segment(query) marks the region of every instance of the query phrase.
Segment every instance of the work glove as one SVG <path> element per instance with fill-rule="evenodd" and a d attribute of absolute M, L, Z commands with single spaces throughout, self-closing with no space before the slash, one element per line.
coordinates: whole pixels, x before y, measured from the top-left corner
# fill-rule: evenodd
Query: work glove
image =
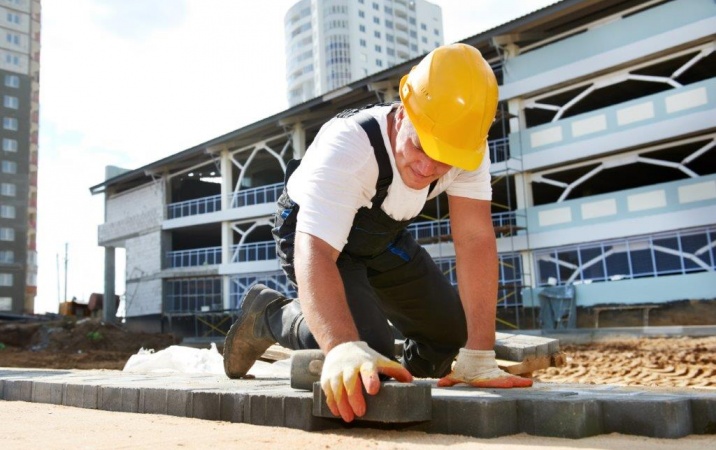
<path fill-rule="evenodd" d="M 438 381 L 437 387 L 448 387 L 460 383 L 464 383 L 474 387 L 487 388 L 499 388 L 530 387 L 533 383 L 531 379 L 524 378 L 510 374 L 500 369 L 497 364 L 494 350 L 474 350 L 461 348 L 455 362 L 452 372 Z"/>
<path fill-rule="evenodd" d="M 334 415 L 342 417 L 345 422 L 351 422 L 356 416 L 361 417 L 366 413 L 366 405 L 361 386 L 365 386 L 366 392 L 371 395 L 377 394 L 380 388 L 379 373 L 392 377 L 401 382 L 412 382 L 412 376 L 402 365 L 385 357 L 373 350 L 363 341 L 343 343 L 335 347 L 328 352 L 325 358 L 322 370 L 320 383 L 326 397 L 326 402 L 330 410 Z"/>

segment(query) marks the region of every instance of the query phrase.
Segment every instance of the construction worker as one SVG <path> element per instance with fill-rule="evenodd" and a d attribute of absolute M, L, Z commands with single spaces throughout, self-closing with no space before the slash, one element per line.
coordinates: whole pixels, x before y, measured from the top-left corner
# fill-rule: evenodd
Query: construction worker
<path fill-rule="evenodd" d="M 491 218 L 491 193 L 487 133 L 495 117 L 498 98 L 496 78 L 478 50 L 466 44 L 454 44 L 434 49 L 400 81 L 400 102 L 344 112 L 324 124 L 302 160 L 288 165 L 286 187 L 279 201 L 273 231 L 281 264 L 288 278 L 296 285 L 300 302 L 259 284 L 250 289 L 239 304 L 239 316 L 226 337 L 224 352 L 225 371 L 230 378 L 242 378 L 264 351 L 275 342 L 290 349 L 320 349 L 326 354 L 320 381 L 331 412 L 349 422 L 366 412 L 362 386 L 369 395 L 379 392 L 379 374 L 410 382 L 412 377 L 439 378 L 438 386 L 450 386 L 459 383 L 488 388 L 528 387 L 532 381 L 503 372 L 497 365 L 494 350 L 498 269 L 496 241 Z M 405 229 L 429 200 L 446 191 L 449 203 L 451 232 L 456 253 L 458 286 L 457 291 L 426 252 Z M 403 356 L 396 362 L 393 325 L 405 337 Z"/>

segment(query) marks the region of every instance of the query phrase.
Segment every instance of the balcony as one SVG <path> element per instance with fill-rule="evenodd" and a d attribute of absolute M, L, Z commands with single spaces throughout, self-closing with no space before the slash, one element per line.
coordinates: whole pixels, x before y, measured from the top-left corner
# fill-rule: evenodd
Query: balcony
<path fill-rule="evenodd" d="M 529 208 L 526 212 L 527 224 L 530 235 L 529 242 L 531 248 L 551 247 L 581 242 L 585 241 L 585 235 L 589 236 L 589 240 L 610 239 L 624 237 L 624 229 L 643 234 L 710 225 L 716 215 L 716 174 L 658 184 L 606 194 L 598 195 Z"/>
<path fill-rule="evenodd" d="M 638 146 L 677 136 L 700 132 L 713 127 L 713 118 L 716 114 L 716 78 L 706 80 L 636 99 L 553 122 L 533 127 L 523 131 L 509 134 L 510 146 L 514 155 L 516 147 L 521 149 L 524 171 L 561 164 L 572 160 L 592 157 L 625 148 Z"/>
<path fill-rule="evenodd" d="M 166 253 L 166 267 L 170 268 L 193 267 L 213 265 L 221 264 L 222 256 L 221 247 L 210 247 L 204 248 L 187 250 L 171 251 Z"/>
<path fill-rule="evenodd" d="M 185 201 L 172 203 L 167 206 L 167 218 L 171 219 L 211 213 L 221 211 L 222 195 L 214 195 Z M 233 193 L 228 197 L 230 208 L 237 208 L 254 205 L 269 203 L 275 203 L 283 190 L 283 183 L 279 183 L 243 190 L 237 193 Z"/>

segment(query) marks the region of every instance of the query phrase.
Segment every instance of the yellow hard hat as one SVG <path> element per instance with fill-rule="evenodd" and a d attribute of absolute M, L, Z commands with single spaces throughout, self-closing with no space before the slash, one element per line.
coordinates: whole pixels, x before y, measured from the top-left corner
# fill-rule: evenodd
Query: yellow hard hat
<path fill-rule="evenodd" d="M 432 51 L 400 81 L 400 96 L 405 110 L 416 130 L 423 149 L 428 156 L 437 161 L 466 170 L 475 170 L 482 162 L 487 145 L 487 134 L 495 117 L 498 99 L 498 88 L 496 79 L 490 66 L 475 47 L 460 43 L 439 47 Z"/>

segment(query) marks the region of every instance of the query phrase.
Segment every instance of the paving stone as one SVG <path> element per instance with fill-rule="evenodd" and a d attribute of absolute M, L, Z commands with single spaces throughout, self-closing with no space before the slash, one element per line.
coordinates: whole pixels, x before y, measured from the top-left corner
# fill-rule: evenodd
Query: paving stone
<path fill-rule="evenodd" d="M 123 412 L 139 412 L 139 405 L 140 389 L 117 386 L 102 386 L 99 390 L 99 394 L 98 405 L 100 410 Z"/>
<path fill-rule="evenodd" d="M 65 386 L 61 383 L 45 382 L 34 381 L 33 383 L 32 394 L 32 402 L 61 405 L 63 404 Z"/>
<path fill-rule="evenodd" d="M 169 415 L 183 417 L 191 417 L 191 412 L 193 409 L 193 399 L 192 392 L 187 390 L 181 390 L 172 388 L 167 390 L 166 395 L 166 414 Z"/>
<path fill-rule="evenodd" d="M 65 406 L 69 406 L 92 409 L 98 409 L 98 395 L 99 390 L 98 386 L 82 384 L 71 384 L 69 383 L 65 385 L 64 392 L 63 403 Z"/>
<path fill-rule="evenodd" d="M 192 392 L 191 399 L 191 417 L 208 420 L 221 420 L 221 393 L 217 392 L 210 392 L 198 391 L 196 392 Z"/>
<path fill-rule="evenodd" d="M 220 420 L 236 423 L 245 423 L 244 412 L 247 406 L 250 396 L 244 393 L 221 393 L 220 410 Z"/>
<path fill-rule="evenodd" d="M 167 389 L 149 388 L 143 388 L 140 392 L 138 412 L 149 414 L 167 414 Z"/>
<path fill-rule="evenodd" d="M 431 390 L 430 386 L 426 384 L 392 382 L 383 382 L 378 395 L 365 395 L 367 411 L 364 416 L 355 420 L 391 423 L 403 423 L 430 420 L 432 407 Z M 329 409 L 325 401 L 325 396 L 318 382 L 313 385 L 313 414 L 319 417 L 336 418 Z"/>
<path fill-rule="evenodd" d="M 693 434 L 716 434 L 716 396 L 702 397 L 692 398 L 690 402 L 693 422 Z"/>
<path fill-rule="evenodd" d="M 286 397 L 284 403 L 284 413 L 285 419 L 284 426 L 289 428 L 298 429 L 306 431 L 316 431 L 341 428 L 342 424 L 334 419 L 330 419 L 319 417 L 313 415 L 313 397 L 311 393 L 306 392 L 305 395 Z"/>
<path fill-rule="evenodd" d="M 566 396 L 561 398 L 522 399 L 518 400 L 518 413 L 519 429 L 523 432 L 533 435 L 577 439 L 602 434 L 603 430 L 601 404 L 595 399 L 576 396 Z"/>
<path fill-rule="evenodd" d="M 422 431 L 430 433 L 456 434 L 482 438 L 491 438 L 519 433 L 517 421 L 517 404 L 516 400 L 497 397 L 488 398 L 460 397 L 433 397 L 432 404 L 432 419 L 421 427 Z"/>
<path fill-rule="evenodd" d="M 3 399 L 10 401 L 21 401 L 32 402 L 32 394 L 33 382 L 30 380 L 24 380 L 15 379 L 11 380 L 6 380 L 3 386 Z"/>
<path fill-rule="evenodd" d="M 640 435 L 661 438 L 679 438 L 691 434 L 693 430 L 690 402 L 689 398 L 680 398 L 673 396 L 644 395 L 614 399 L 600 399 L 602 405 L 604 429 L 605 434 L 615 432 L 619 433 Z"/>

